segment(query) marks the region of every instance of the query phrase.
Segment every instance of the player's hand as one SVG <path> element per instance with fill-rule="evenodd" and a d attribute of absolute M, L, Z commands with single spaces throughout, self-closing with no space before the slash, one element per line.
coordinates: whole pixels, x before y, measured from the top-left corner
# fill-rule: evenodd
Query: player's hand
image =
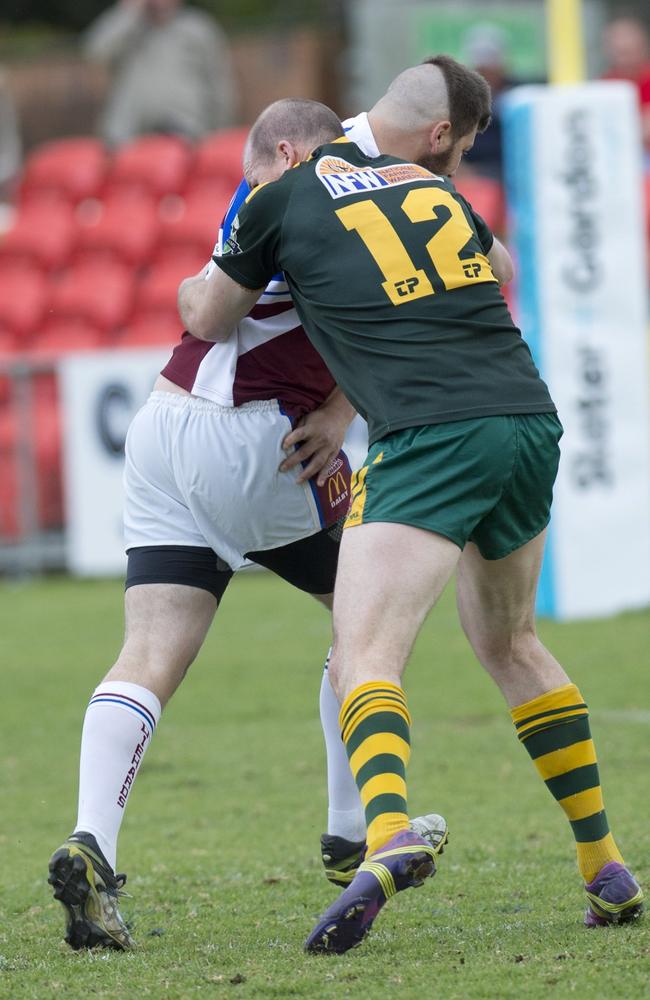
<path fill-rule="evenodd" d="M 285 472 L 302 463 L 306 464 L 297 478 L 297 482 L 303 483 L 315 476 L 318 485 L 322 486 L 326 481 L 329 468 L 341 449 L 346 432 L 355 412 L 341 392 L 337 388 L 320 407 L 303 417 L 296 426 L 283 440 L 283 447 L 286 451 L 296 448 L 280 465 L 280 471 Z"/>

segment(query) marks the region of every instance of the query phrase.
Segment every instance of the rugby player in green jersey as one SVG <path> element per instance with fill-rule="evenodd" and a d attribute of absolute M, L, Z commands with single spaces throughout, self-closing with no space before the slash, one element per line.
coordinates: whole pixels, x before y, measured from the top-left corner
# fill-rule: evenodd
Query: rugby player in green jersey
<path fill-rule="evenodd" d="M 465 113 L 484 84 L 479 77 L 444 56 L 426 65 L 437 76 L 449 113 L 417 164 L 386 156 L 370 159 L 345 138 L 335 115 L 322 105 L 308 105 L 301 139 L 287 132 L 287 101 L 270 106 L 252 129 L 246 155 L 247 178 L 261 185 L 250 195 L 214 274 L 184 298 L 184 320 L 192 333 L 207 340 L 226 340 L 274 273 L 283 270 L 304 328 L 354 407 L 368 420 L 370 451 L 352 486 L 352 503 L 341 548 L 335 594 L 331 681 L 341 702 L 340 729 L 366 811 L 368 853 L 352 882 L 319 921 L 306 942 L 308 950 L 342 952 L 361 942 L 387 898 L 435 873 L 432 847 L 408 828 L 405 773 L 410 751 L 410 717 L 400 679 L 419 627 L 455 570 L 460 621 L 477 657 L 497 683 L 510 708 L 517 734 L 570 822 L 588 898 L 586 926 L 631 920 L 641 912 L 643 894 L 624 863 L 608 826 L 586 706 L 580 692 L 535 635 L 534 608 L 562 432 L 551 397 L 500 294 L 497 277 L 504 258 L 490 231 L 448 180 L 482 123 L 478 115 L 469 123 Z M 316 122 L 321 134 L 330 124 L 332 141 L 306 155 Z"/>

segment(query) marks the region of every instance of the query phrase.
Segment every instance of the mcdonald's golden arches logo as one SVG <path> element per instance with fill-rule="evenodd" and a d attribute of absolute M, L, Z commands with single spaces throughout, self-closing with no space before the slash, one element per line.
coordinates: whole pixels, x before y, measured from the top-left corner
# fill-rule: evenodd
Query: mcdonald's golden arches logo
<path fill-rule="evenodd" d="M 348 487 L 343 469 L 339 469 L 329 477 L 327 487 L 329 503 L 334 507 L 343 501 L 348 495 Z"/>

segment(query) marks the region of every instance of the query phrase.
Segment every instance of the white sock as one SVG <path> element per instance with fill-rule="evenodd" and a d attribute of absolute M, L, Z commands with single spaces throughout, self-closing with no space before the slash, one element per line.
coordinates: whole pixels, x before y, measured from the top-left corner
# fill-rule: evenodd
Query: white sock
<path fill-rule="evenodd" d="M 328 789 L 328 833 L 352 841 L 363 841 L 366 836 L 365 814 L 356 783 L 350 768 L 346 750 L 340 734 L 339 721 L 340 706 L 329 680 L 327 667 L 328 655 L 320 689 L 320 715 L 326 749 Z"/>
<path fill-rule="evenodd" d="M 115 869 L 118 836 L 128 796 L 145 752 L 161 715 L 161 705 L 155 694 L 142 686 L 127 681 L 101 683 L 93 693 L 85 715 L 81 745 L 78 815 L 75 831 L 85 831 L 94 835 L 109 864 Z"/>

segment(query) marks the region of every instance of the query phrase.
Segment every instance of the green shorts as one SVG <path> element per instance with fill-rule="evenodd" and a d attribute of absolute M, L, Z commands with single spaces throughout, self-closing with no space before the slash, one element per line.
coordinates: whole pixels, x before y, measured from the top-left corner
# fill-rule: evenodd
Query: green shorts
<path fill-rule="evenodd" d="M 541 532 L 549 522 L 553 486 L 559 461 L 562 427 L 556 413 L 488 417 L 416 427 L 394 432 L 373 444 L 363 467 L 352 477 L 352 501 L 345 528 L 372 522 L 402 523 L 439 533 L 463 548 L 468 541 L 474 542 L 485 559 L 502 559 Z"/>

